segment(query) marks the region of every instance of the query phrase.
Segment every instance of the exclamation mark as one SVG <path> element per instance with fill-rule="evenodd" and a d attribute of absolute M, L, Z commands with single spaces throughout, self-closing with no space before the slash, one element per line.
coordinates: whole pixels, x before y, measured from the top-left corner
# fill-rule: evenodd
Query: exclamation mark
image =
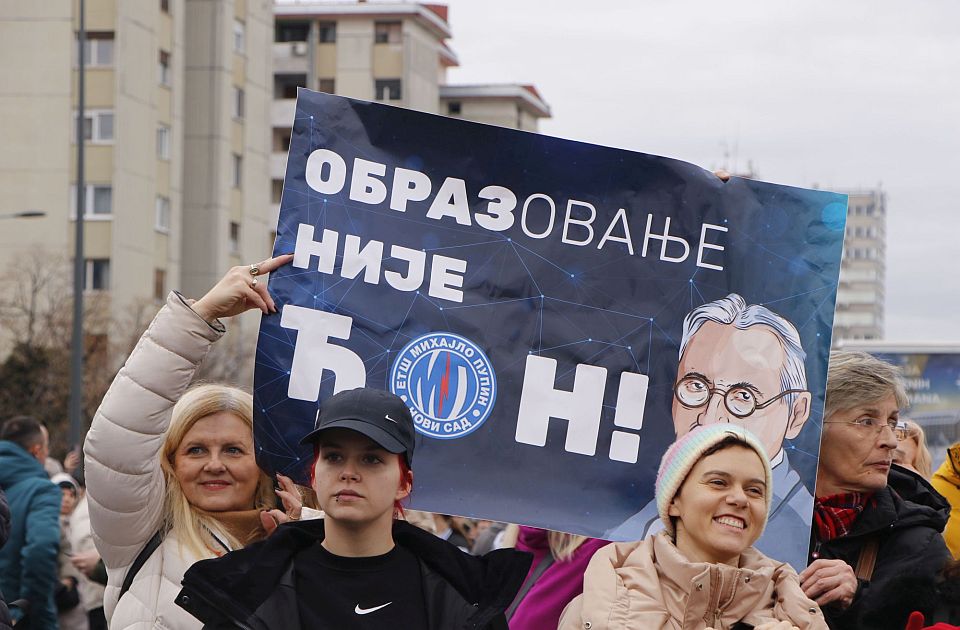
<path fill-rule="evenodd" d="M 621 376 L 618 393 L 614 424 L 619 427 L 631 429 L 638 431 L 642 428 L 647 390 L 649 380 L 647 375 L 628 372 L 622 372 Z M 609 454 L 610 459 L 627 463 L 637 463 L 641 439 L 639 434 L 630 432 L 613 431 Z"/>

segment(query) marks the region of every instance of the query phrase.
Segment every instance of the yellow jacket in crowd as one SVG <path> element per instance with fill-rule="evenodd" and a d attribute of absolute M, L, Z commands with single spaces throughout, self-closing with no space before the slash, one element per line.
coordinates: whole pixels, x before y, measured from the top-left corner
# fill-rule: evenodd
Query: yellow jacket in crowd
<path fill-rule="evenodd" d="M 943 533 L 948 547 L 954 558 L 960 558 L 960 441 L 948 448 L 945 460 L 933 476 L 931 480 L 933 487 L 951 504 L 951 513 L 945 529 Z"/>

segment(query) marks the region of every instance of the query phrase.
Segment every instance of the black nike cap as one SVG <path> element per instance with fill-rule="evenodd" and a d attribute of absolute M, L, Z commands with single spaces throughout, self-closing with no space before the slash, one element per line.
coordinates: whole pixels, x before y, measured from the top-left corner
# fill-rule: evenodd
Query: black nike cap
<path fill-rule="evenodd" d="M 415 443 L 415 436 L 413 420 L 408 408 L 401 398 L 388 391 L 364 387 L 340 392 L 323 402 L 318 412 L 314 430 L 301 439 L 300 444 L 313 444 L 319 440 L 319 434 L 327 429 L 342 428 L 353 430 L 365 435 L 389 452 L 406 455 L 407 463 L 411 467 Z"/>

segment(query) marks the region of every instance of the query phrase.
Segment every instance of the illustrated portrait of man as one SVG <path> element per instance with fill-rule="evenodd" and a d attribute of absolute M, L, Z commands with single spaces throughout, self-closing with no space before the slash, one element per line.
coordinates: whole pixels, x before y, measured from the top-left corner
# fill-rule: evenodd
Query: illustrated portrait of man
<path fill-rule="evenodd" d="M 719 423 L 734 423 L 745 427 L 756 435 L 764 445 L 773 467 L 774 488 L 768 522 L 763 536 L 756 546 L 767 555 L 790 563 L 798 570 L 805 566 L 814 499 L 792 467 L 783 441 L 796 438 L 809 418 L 811 403 L 804 365 L 805 355 L 797 329 L 788 321 L 762 305 L 749 305 L 736 293 L 723 298 L 700 306 L 685 316 L 672 405 L 672 417 L 677 438 L 700 426 Z M 644 537 L 661 529 L 655 501 L 651 502 L 619 526 L 607 532 L 609 539 L 637 538 L 638 529 Z"/>

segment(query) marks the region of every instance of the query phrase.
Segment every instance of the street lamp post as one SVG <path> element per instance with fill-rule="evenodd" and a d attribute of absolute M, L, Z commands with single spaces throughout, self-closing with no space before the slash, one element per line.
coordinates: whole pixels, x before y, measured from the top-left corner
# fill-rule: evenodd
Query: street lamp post
<path fill-rule="evenodd" d="M 78 7 L 79 12 L 77 45 L 78 49 L 78 79 L 77 83 L 78 107 L 76 122 L 77 170 L 76 193 L 76 208 L 74 268 L 73 319 L 71 351 L 71 381 L 69 407 L 70 432 L 69 436 L 71 448 L 80 446 L 82 419 L 83 324 L 84 252 L 84 225 L 85 203 L 84 157 L 85 71 L 85 0 L 79 0 Z"/>

